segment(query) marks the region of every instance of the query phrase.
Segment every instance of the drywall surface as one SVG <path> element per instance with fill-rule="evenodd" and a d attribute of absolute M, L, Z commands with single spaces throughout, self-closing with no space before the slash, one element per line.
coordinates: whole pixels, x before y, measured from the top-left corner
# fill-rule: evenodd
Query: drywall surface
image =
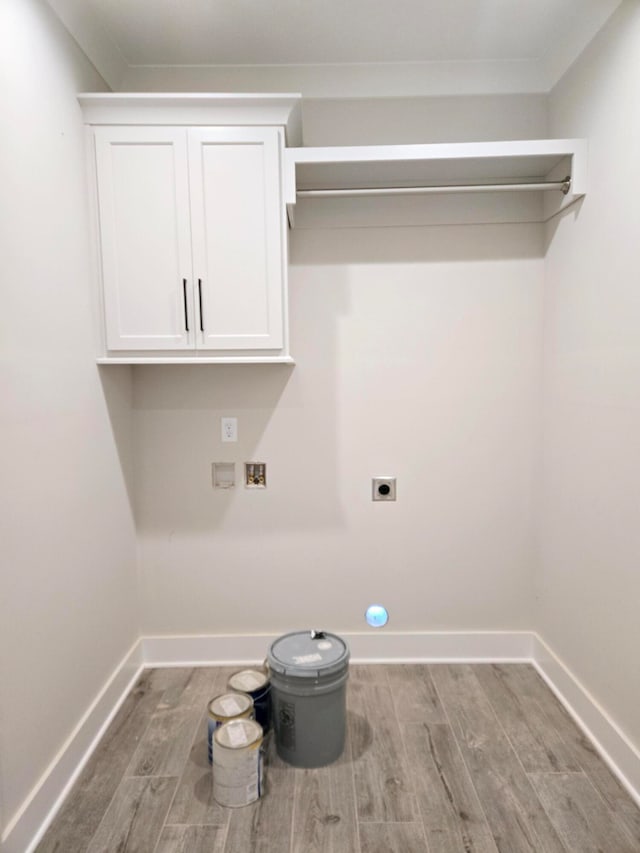
<path fill-rule="evenodd" d="M 364 610 L 373 601 L 388 606 L 392 630 L 529 629 L 533 549 L 532 492 L 539 408 L 542 292 L 542 225 L 296 231 L 291 234 L 290 299 L 292 350 L 297 366 L 142 366 L 134 368 L 136 499 L 144 609 L 143 632 L 150 635 L 278 632 L 308 626 L 347 631 L 365 629 Z M 210 466 L 213 461 L 234 461 L 239 480 L 244 460 L 267 463 L 267 489 L 213 490 Z M 371 477 L 378 475 L 397 476 L 397 502 L 372 502 Z M 221 443 L 220 417 L 238 417 L 238 443 Z"/>
<path fill-rule="evenodd" d="M 365 605 L 379 599 L 390 608 L 393 630 L 529 628 L 533 550 L 532 468 L 537 451 L 541 341 L 542 227 L 530 226 L 350 229 L 290 233 L 290 344 L 297 366 L 138 367 L 134 368 L 136 492 L 144 634 L 251 633 L 318 624 L 344 630 L 361 630 Z M 375 99 L 304 101 L 305 144 L 334 144 L 493 139 L 547 135 L 546 111 L 542 97 L 515 97 Z M 380 473 L 398 477 L 398 501 L 384 504 L 371 502 L 371 477 Z M 241 487 L 242 462 L 267 461 L 269 486 L 262 492 Z M 228 492 L 212 490 L 211 462 L 236 461 L 237 488 Z M 220 443 L 220 416 L 239 418 L 238 444 Z M 206 85 L 205 71 L 189 77 L 194 91 Z"/>
<path fill-rule="evenodd" d="M 455 97 L 462 93 L 475 96 L 548 92 L 552 78 L 556 80 L 560 73 L 548 67 L 547 61 L 527 60 L 496 60 L 484 62 L 454 61 L 436 62 L 396 62 L 248 65 L 129 65 L 115 81 L 117 88 L 124 91 L 295 92 L 300 92 L 306 98 L 338 98 Z M 565 68 L 565 48 L 551 62 Z"/>
<path fill-rule="evenodd" d="M 124 470 L 130 463 L 126 437 L 130 415 L 130 378 L 125 371 L 102 382 L 96 365 L 92 321 L 83 126 L 75 92 L 105 86 L 46 4 L 37 0 L 5 0 L 0 6 L 0 177 L 0 255 L 2 259 L 3 305 L 0 320 L 2 403 L 2 593 L 0 597 L 0 691 L 3 818 L 8 824 L 136 637 L 135 533 Z"/>
<path fill-rule="evenodd" d="M 546 95 L 525 95 L 318 99 L 304 98 L 302 103 L 304 144 L 309 146 L 395 144 L 486 141 L 547 138 L 548 134 Z"/>
<path fill-rule="evenodd" d="M 546 138 L 548 134 L 546 94 L 451 95 L 432 96 L 411 94 L 406 88 L 401 97 L 397 91 L 395 97 L 346 97 L 344 92 L 331 97 L 310 97 L 303 87 L 287 81 L 287 85 L 275 91 L 302 91 L 303 141 L 305 146 L 388 144 L 508 140 Z M 163 67 L 130 68 L 122 90 L 148 92 L 274 91 L 266 84 L 264 74 L 247 90 L 231 78 L 224 86 L 216 77 L 211 80 L 208 67 Z M 247 69 L 259 75 L 265 69 Z"/>
<path fill-rule="evenodd" d="M 640 620 L 637 615 L 640 598 L 640 524 L 640 292 L 638 286 L 638 260 L 640 161 L 636 141 L 640 136 L 640 5 L 627 1 L 552 93 L 550 104 L 551 134 L 589 138 L 589 192 L 582 204 L 549 226 L 545 302 L 545 404 L 541 534 L 541 568 L 537 583 L 538 608 L 537 625 L 541 635 L 640 749 Z"/>

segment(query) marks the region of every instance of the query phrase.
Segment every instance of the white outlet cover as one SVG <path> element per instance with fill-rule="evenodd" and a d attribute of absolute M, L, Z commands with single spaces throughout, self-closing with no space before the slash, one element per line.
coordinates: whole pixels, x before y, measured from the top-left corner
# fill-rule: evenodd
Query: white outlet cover
<path fill-rule="evenodd" d="M 238 438 L 238 419 L 234 417 L 221 417 L 221 438 L 222 442 L 237 442 Z"/>

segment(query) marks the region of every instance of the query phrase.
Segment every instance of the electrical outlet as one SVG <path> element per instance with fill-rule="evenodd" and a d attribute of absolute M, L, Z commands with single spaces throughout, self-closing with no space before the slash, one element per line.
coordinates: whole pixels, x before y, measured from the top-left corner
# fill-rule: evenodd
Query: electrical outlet
<path fill-rule="evenodd" d="M 396 477 L 374 477 L 372 480 L 372 501 L 396 501 Z"/>
<path fill-rule="evenodd" d="M 237 442 L 238 438 L 238 421 L 236 417 L 221 417 L 221 438 L 222 442 Z"/>

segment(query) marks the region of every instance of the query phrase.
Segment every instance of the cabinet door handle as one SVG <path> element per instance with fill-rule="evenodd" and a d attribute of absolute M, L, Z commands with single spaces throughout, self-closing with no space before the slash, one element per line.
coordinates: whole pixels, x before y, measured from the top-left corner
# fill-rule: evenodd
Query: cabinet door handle
<path fill-rule="evenodd" d="M 204 333 L 203 313 L 202 304 L 202 280 L 198 278 L 199 305 L 200 325 L 200 330 Z"/>
<path fill-rule="evenodd" d="M 187 302 L 187 280 L 183 278 L 183 301 L 184 307 L 185 329 L 189 333 L 188 315 Z"/>

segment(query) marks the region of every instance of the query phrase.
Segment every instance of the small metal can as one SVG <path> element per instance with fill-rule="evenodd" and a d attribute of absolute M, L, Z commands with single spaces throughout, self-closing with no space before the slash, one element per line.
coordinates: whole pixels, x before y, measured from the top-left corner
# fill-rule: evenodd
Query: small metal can
<path fill-rule="evenodd" d="M 211 700 L 208 706 L 208 760 L 210 765 L 213 759 L 212 748 L 214 734 L 217 728 L 232 720 L 241 719 L 252 719 L 254 715 L 253 699 L 248 694 L 240 692 L 230 692 L 218 696 Z"/>
<path fill-rule="evenodd" d="M 260 669 L 245 669 L 231 675 L 227 684 L 229 690 L 245 693 L 253 698 L 254 708 L 254 718 L 262 727 L 265 734 L 267 734 L 271 726 L 271 687 L 268 674 Z"/>
<path fill-rule="evenodd" d="M 263 738 L 261 726 L 253 720 L 236 719 L 222 725 L 215 731 L 213 741 L 213 797 L 219 804 L 228 807 L 241 807 L 256 801 L 262 795 L 263 779 L 262 748 Z"/>

